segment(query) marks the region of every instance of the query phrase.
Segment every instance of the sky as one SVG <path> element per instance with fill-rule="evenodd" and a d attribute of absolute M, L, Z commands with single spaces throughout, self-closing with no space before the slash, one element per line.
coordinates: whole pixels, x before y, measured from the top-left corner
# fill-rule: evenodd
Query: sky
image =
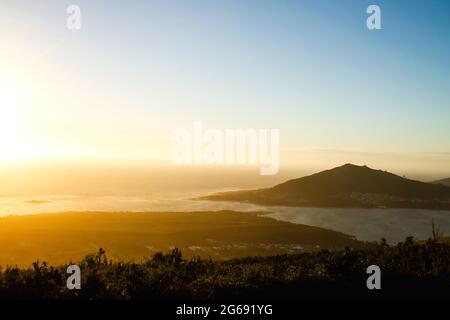
<path fill-rule="evenodd" d="M 171 147 L 170 136 L 172 131 L 181 127 L 191 129 L 194 121 L 201 120 L 206 128 L 274 128 L 280 130 L 281 165 L 324 168 L 349 162 L 396 170 L 407 169 L 421 174 L 428 172 L 436 176 L 450 174 L 450 2 L 446 0 L 416 1 L 273 1 L 201 0 L 191 1 L 45 0 L 39 1 L 1 0 L 0 8 L 0 164 L 47 161 L 88 163 L 121 162 L 168 163 Z M 381 9 L 382 30 L 368 30 L 366 7 L 376 3 Z M 81 8 L 81 30 L 68 30 L 66 9 L 72 3 Z"/>

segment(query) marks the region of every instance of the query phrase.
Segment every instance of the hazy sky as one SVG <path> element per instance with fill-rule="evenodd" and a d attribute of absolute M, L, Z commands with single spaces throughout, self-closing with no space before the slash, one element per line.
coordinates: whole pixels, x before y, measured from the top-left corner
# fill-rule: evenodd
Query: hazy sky
<path fill-rule="evenodd" d="M 0 8 L 0 162 L 45 160 L 114 161 L 143 160 L 165 162 L 170 156 L 170 132 L 179 127 L 191 128 L 194 120 L 202 120 L 205 127 L 228 128 L 280 128 L 281 147 L 284 158 L 299 165 L 356 162 L 389 168 L 409 167 L 424 171 L 426 167 L 445 172 L 450 171 L 450 0 L 417 1 L 229 1 L 183 1 L 45 0 L 39 1 L 1 0 Z M 66 26 L 68 4 L 79 4 L 82 15 L 82 29 L 70 32 Z M 379 4 L 382 15 L 382 30 L 369 31 L 366 26 L 368 4 Z"/>

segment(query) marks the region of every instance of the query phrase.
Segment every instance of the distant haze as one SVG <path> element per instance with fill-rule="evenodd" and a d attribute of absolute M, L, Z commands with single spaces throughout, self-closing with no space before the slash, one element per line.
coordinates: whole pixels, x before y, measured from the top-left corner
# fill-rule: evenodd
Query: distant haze
<path fill-rule="evenodd" d="M 272 176 L 260 176 L 258 167 L 222 166 L 198 166 L 150 165 L 103 165 L 97 164 L 93 165 L 55 164 L 27 165 L 4 166 L 0 168 L 0 180 L 6 183 L 0 184 L 0 196 L 32 196 L 53 194 L 66 195 L 152 195 L 170 195 L 195 191 L 208 193 L 212 191 L 260 188 L 272 186 L 287 180 L 312 174 L 331 167 L 325 165 L 327 157 L 323 155 L 323 166 L 319 161 L 315 167 L 312 163 L 308 166 L 282 166 L 279 174 Z M 405 175 L 409 178 L 425 181 L 431 181 L 450 176 L 450 172 L 437 172 L 399 169 L 393 170 L 388 168 L 391 172 L 401 175 Z M 385 170 L 385 167 L 373 167 Z"/>
<path fill-rule="evenodd" d="M 166 196 L 186 192 L 194 191 L 203 189 L 207 193 L 213 190 L 227 190 L 270 186 L 281 182 L 293 176 L 301 175 L 305 172 L 297 171 L 282 172 L 275 176 L 260 176 L 258 168 L 237 168 L 154 166 L 130 166 L 112 165 L 108 166 L 52 165 L 44 165 L 40 166 L 17 166 L 0 169 L 0 179 L 8 182 L 0 184 L 0 196 L 27 196 L 52 194 L 69 195 L 155 195 Z"/>

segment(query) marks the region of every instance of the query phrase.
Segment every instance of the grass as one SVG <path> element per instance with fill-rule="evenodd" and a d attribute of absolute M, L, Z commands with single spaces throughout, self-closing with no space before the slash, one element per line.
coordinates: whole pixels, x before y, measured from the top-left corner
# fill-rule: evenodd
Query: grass
<path fill-rule="evenodd" d="M 250 256 L 264 256 L 282 254 L 292 254 L 323 249 L 337 249 L 346 247 L 362 247 L 366 245 L 345 234 L 321 228 L 278 221 L 264 216 L 260 213 L 247 213 L 227 211 L 217 212 L 140 213 L 112 212 L 89 212 L 46 214 L 23 216 L 8 216 L 0 219 L 0 265 L 26 267 L 36 260 L 45 261 L 52 265 L 63 264 L 71 260 L 76 261 L 101 247 L 105 249 L 111 259 L 139 262 L 157 252 L 167 252 L 176 247 L 181 249 L 187 258 L 198 256 L 203 258 L 228 259 Z"/>

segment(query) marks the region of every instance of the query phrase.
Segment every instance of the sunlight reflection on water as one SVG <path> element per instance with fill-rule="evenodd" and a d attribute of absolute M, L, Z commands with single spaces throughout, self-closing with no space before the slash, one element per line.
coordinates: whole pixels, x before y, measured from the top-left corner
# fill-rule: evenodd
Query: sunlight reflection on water
<path fill-rule="evenodd" d="M 206 193 L 202 192 L 187 193 L 163 197 L 159 196 L 147 197 L 93 196 L 60 195 L 32 197 L 0 197 L 0 217 L 13 214 L 18 215 L 70 211 L 131 211 L 135 212 L 152 211 L 213 211 L 220 210 L 251 211 L 266 211 L 268 217 L 287 222 L 310 225 L 338 231 L 354 236 L 358 239 L 371 241 L 385 238 L 392 243 L 404 240 L 408 236 L 413 236 L 418 239 L 427 239 L 431 234 L 431 224 L 432 218 L 446 236 L 450 236 L 450 212 L 446 211 L 421 210 L 413 209 L 364 209 L 276 207 L 270 207 L 245 203 L 202 201 L 194 201 L 186 199 Z"/>

